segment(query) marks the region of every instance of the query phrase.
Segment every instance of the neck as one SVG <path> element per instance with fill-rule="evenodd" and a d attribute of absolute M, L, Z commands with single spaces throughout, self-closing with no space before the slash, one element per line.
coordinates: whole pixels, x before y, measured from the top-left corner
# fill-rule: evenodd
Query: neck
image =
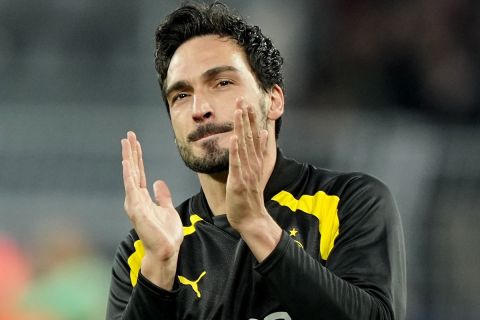
<path fill-rule="evenodd" d="M 198 173 L 199 180 L 203 191 L 206 197 L 209 207 L 214 215 L 226 214 L 225 198 L 226 200 L 226 187 L 228 176 L 228 171 L 212 174 L 206 174 Z M 265 154 L 264 153 L 263 169 L 261 185 L 263 191 L 273 171 L 276 160 L 277 153 L 276 150 L 276 142 L 274 138 L 268 139 Z"/>

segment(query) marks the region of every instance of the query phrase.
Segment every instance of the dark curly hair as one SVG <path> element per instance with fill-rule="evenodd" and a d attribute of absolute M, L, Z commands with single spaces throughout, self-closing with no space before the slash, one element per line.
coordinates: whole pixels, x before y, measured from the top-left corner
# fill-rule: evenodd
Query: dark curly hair
<path fill-rule="evenodd" d="M 213 34 L 233 39 L 244 49 L 250 66 L 256 77 L 259 87 L 266 91 L 277 85 L 284 90 L 284 85 L 282 71 L 283 58 L 270 39 L 263 35 L 259 27 L 247 24 L 245 20 L 230 10 L 225 4 L 216 1 L 208 5 L 193 3 L 187 3 L 167 16 L 165 21 L 156 29 L 155 36 L 156 47 L 155 54 L 155 67 L 158 74 L 158 79 L 161 89 L 163 99 L 168 109 L 168 103 L 165 91 L 165 82 L 170 61 L 177 48 L 189 39 L 199 36 Z M 277 138 L 281 125 L 281 117 L 275 123 L 275 134 Z"/>

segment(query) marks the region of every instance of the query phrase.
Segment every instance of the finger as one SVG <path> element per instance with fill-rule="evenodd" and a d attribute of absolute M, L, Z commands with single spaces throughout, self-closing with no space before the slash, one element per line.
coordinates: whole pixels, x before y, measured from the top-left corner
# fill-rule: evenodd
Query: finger
<path fill-rule="evenodd" d="M 252 130 L 251 125 L 250 114 L 251 110 L 251 106 L 247 106 L 246 111 L 244 108 L 242 115 L 242 119 L 244 130 L 245 143 L 246 151 L 247 156 L 252 157 L 256 157 L 255 151 L 254 139 Z"/>
<path fill-rule="evenodd" d="M 156 201 L 159 206 L 166 208 L 174 208 L 173 204 L 170 190 L 165 182 L 161 180 L 157 180 L 153 185 L 154 192 Z"/>
<path fill-rule="evenodd" d="M 237 152 L 240 160 L 240 164 L 242 164 L 246 166 L 248 166 L 248 159 L 246 147 L 244 131 L 243 114 L 244 113 L 242 109 L 236 109 L 234 113 L 234 131 L 237 138 Z"/>
<path fill-rule="evenodd" d="M 250 106 L 249 105 L 248 110 L 249 122 L 252 133 L 253 141 L 256 154 L 257 155 L 259 155 L 261 151 L 260 134 L 259 127 L 258 129 L 258 124 L 256 121 L 256 115 L 252 107 Z"/>
<path fill-rule="evenodd" d="M 128 139 L 122 139 L 122 156 L 123 160 L 127 161 L 130 176 L 133 178 L 134 182 L 136 182 L 136 180 L 135 176 L 136 172 L 134 167 L 133 165 L 132 150 L 130 142 Z"/>
<path fill-rule="evenodd" d="M 130 178 L 129 168 L 128 167 L 129 165 L 127 160 L 122 160 L 122 170 L 124 185 L 124 187 L 126 196 L 131 189 Z"/>
<path fill-rule="evenodd" d="M 139 141 L 137 141 L 137 146 L 139 161 L 138 165 L 139 169 L 140 181 L 140 187 L 143 188 L 147 188 L 147 182 L 144 165 L 143 157 L 143 153 L 141 145 Z"/>
<path fill-rule="evenodd" d="M 132 155 L 133 165 L 136 166 L 138 165 L 138 159 L 137 140 L 136 135 L 133 131 L 129 131 L 127 134 L 127 138 L 130 144 L 132 151 Z"/>
<path fill-rule="evenodd" d="M 122 161 L 125 160 L 129 161 L 129 153 L 130 155 L 129 147 L 130 149 L 129 143 L 127 139 L 123 139 L 121 140 L 122 154 Z"/>
<path fill-rule="evenodd" d="M 134 178 L 136 183 L 139 185 L 140 183 L 138 161 L 137 139 L 135 134 L 132 130 L 127 133 L 127 137 L 130 145 L 131 150 L 130 157 L 131 167 L 133 170 L 132 174 Z"/>
<path fill-rule="evenodd" d="M 121 140 L 122 148 L 122 161 L 127 161 L 127 163 L 130 175 L 131 175 L 133 169 L 132 166 L 131 151 L 131 147 L 130 143 L 128 139 L 123 139 Z"/>
<path fill-rule="evenodd" d="M 230 140 L 229 153 L 229 170 L 228 179 L 235 182 L 237 181 L 241 181 L 242 176 L 241 167 L 241 162 L 239 154 L 239 150 L 238 137 L 239 136 L 233 135 Z"/>
<path fill-rule="evenodd" d="M 131 174 L 130 170 L 130 166 L 127 160 L 123 160 L 122 163 L 123 178 L 124 182 L 125 194 L 125 203 L 132 203 L 137 197 L 137 191 L 136 184 Z"/>
<path fill-rule="evenodd" d="M 234 113 L 234 123 L 236 126 L 234 127 L 235 133 L 237 136 L 239 140 L 239 144 L 243 143 L 244 135 L 244 130 L 242 120 L 243 115 L 244 111 L 244 97 L 240 97 L 236 99 L 236 107 Z"/>
<path fill-rule="evenodd" d="M 243 134 L 245 141 L 245 145 L 247 152 L 248 155 L 250 155 L 250 152 L 253 151 L 253 142 L 252 129 L 250 126 L 250 121 L 248 113 L 248 108 L 251 106 L 249 106 L 245 108 L 242 108 L 242 116 Z"/>

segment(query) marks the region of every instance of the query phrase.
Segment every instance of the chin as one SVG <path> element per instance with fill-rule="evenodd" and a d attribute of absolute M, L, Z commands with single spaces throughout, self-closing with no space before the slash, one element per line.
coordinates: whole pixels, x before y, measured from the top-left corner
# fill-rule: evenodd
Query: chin
<path fill-rule="evenodd" d="M 177 144 L 180 155 L 186 166 L 198 173 L 204 173 L 209 174 L 227 171 L 229 166 L 229 151 L 228 147 L 223 147 L 218 143 L 218 139 L 204 139 L 195 142 L 188 146 Z"/>

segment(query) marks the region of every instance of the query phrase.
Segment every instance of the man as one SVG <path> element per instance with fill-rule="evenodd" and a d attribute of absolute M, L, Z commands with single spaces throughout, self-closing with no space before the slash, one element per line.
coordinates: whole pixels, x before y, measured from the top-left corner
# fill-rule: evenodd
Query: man
<path fill-rule="evenodd" d="M 148 193 L 141 146 L 132 131 L 122 141 L 123 175 L 125 187 L 125 209 L 134 228 L 118 249 L 114 263 L 107 319 L 352 319 L 403 319 L 405 312 L 405 269 L 403 235 L 399 216 L 390 194 L 382 183 L 367 175 L 336 173 L 287 159 L 277 147 L 276 142 L 284 109 L 283 81 L 281 72 L 282 58 L 269 39 L 264 36 L 258 27 L 248 25 L 220 3 L 207 6 L 185 5 L 172 13 L 156 31 L 156 67 L 180 154 L 186 165 L 198 174 L 202 191 L 175 208 L 166 184 L 162 180 L 154 183 L 154 201 Z"/>

